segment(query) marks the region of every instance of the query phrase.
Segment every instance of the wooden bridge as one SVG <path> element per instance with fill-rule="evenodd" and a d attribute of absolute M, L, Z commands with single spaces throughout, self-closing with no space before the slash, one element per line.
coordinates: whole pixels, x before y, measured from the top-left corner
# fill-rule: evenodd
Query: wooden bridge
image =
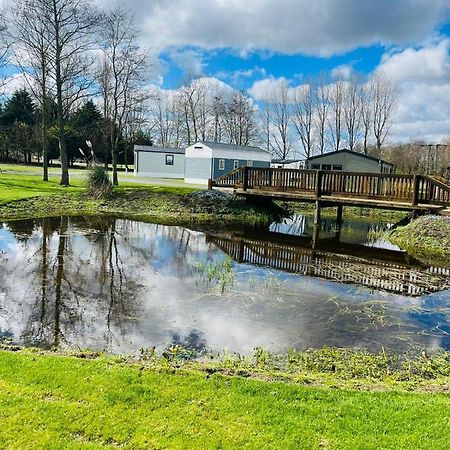
<path fill-rule="evenodd" d="M 259 233 L 257 237 L 233 233 L 211 234 L 207 235 L 207 240 L 213 243 L 237 261 L 256 265 L 267 266 L 284 271 L 327 279 L 342 283 L 358 284 L 370 288 L 411 296 L 416 296 L 441 291 L 450 287 L 450 269 L 422 265 L 409 257 L 406 252 L 366 247 L 360 245 L 339 243 L 331 241 L 321 241 L 321 247 L 314 249 L 310 238 L 295 236 L 288 236 L 272 232 L 266 234 Z"/>
<path fill-rule="evenodd" d="M 444 178 L 435 176 L 367 173 L 334 171 L 307 170 L 241 167 L 209 183 L 209 188 L 233 188 L 236 194 L 251 197 L 267 198 L 305 202 L 317 202 L 318 209 L 322 206 L 356 206 L 413 211 L 427 211 L 438 210 L 450 206 L 450 182 Z"/>

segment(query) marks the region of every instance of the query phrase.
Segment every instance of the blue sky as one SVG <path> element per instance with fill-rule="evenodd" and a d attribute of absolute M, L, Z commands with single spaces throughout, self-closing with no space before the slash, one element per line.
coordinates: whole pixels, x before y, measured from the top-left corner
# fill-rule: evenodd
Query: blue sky
<path fill-rule="evenodd" d="M 145 6 L 138 0 L 125 0 L 126 5 L 140 13 L 138 17 L 144 43 L 152 46 L 156 59 L 153 81 L 164 91 L 178 88 L 189 75 L 214 78 L 234 88 L 245 90 L 258 101 L 263 89 L 283 78 L 293 87 L 324 72 L 332 81 L 334 76 L 346 77 L 351 71 L 367 75 L 380 69 L 399 84 L 400 94 L 391 135 L 393 141 L 422 140 L 435 143 L 445 140 L 450 134 L 450 0 L 306 0 L 209 0 L 207 4 L 202 0 L 156 0 Z"/>
<path fill-rule="evenodd" d="M 212 77 L 216 77 L 238 89 L 249 89 L 255 81 L 270 76 L 275 78 L 284 77 L 296 83 L 315 77 L 321 73 L 330 74 L 335 68 L 346 65 L 352 67 L 356 72 L 368 74 L 377 68 L 386 49 L 380 45 L 373 45 L 367 48 L 357 48 L 344 54 L 330 57 L 323 57 L 303 55 L 285 55 L 278 53 L 267 53 L 255 52 L 245 56 L 241 56 L 231 49 L 225 49 L 206 51 L 188 46 L 176 49 L 177 54 L 183 53 L 192 55 L 184 65 L 171 58 L 171 51 L 161 53 L 160 57 L 166 66 L 162 88 L 171 89 L 178 88 L 185 78 L 189 61 L 193 68 L 197 65 L 201 65 L 202 69 L 201 74 Z"/>
<path fill-rule="evenodd" d="M 134 14 L 140 33 L 141 43 L 152 51 L 154 63 L 152 73 L 148 81 L 162 91 L 172 90 L 180 86 L 189 75 L 214 79 L 233 88 L 246 90 L 256 101 L 264 94 L 263 90 L 284 79 L 293 87 L 321 73 L 327 74 L 332 82 L 334 76 L 346 77 L 353 71 L 367 75 L 380 69 L 399 84 L 400 94 L 391 135 L 393 142 L 420 139 L 434 144 L 450 137 L 450 0 L 207 0 L 92 0 L 101 8 L 110 8 L 119 4 Z M 14 0 L 0 0 L 3 4 Z"/>

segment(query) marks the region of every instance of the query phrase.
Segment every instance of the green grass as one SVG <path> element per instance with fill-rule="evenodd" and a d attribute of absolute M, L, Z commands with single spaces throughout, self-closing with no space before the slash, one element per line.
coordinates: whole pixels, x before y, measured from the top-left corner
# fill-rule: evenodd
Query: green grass
<path fill-rule="evenodd" d="M 128 364 L 104 357 L 92 360 L 28 353 L 0 352 L 0 448 L 5 449 L 54 449 L 107 448 L 152 449 L 156 448 L 185 449 L 389 449 L 445 449 L 450 439 L 450 400 L 448 395 L 389 392 L 363 392 L 315 388 L 275 382 L 268 382 L 214 374 L 210 375 L 194 370 L 145 368 L 142 364 Z"/>
<path fill-rule="evenodd" d="M 59 193 L 66 193 L 81 192 L 84 188 L 84 182 L 78 179 L 72 181 L 72 186 L 68 187 L 63 187 L 59 185 L 59 180 L 56 178 L 52 178 L 47 182 L 42 181 L 41 177 L 30 175 L 6 174 L 0 174 L 0 205 L 13 201 L 34 197 L 53 195 Z"/>
<path fill-rule="evenodd" d="M 397 228 L 387 235 L 389 240 L 412 255 L 420 259 L 433 264 L 439 263 L 450 267 L 449 248 L 450 250 L 450 218 L 446 217 L 430 216 L 422 216 L 405 226 Z"/>
<path fill-rule="evenodd" d="M 38 218 L 60 215 L 96 215 L 101 214 L 165 224 L 190 225 L 208 225 L 212 224 L 231 225 L 243 225 L 268 224 L 272 219 L 271 213 L 246 205 L 244 201 L 232 200 L 228 202 L 220 201 L 210 204 L 189 200 L 186 196 L 197 189 L 180 185 L 153 185 L 122 181 L 110 198 L 94 199 L 85 194 L 85 179 L 72 177 L 70 187 L 59 186 L 59 177 L 51 177 L 49 182 L 42 181 L 40 176 L 15 173 L 0 173 L 0 220 L 12 220 Z"/>
<path fill-rule="evenodd" d="M 37 167 L 23 166 L 26 171 L 31 173 L 17 173 L 20 166 L 0 165 L 0 169 L 6 166 L 11 170 L 0 172 L 0 205 L 17 200 L 66 193 L 79 193 L 84 192 L 85 186 L 85 182 L 84 178 L 71 177 L 70 187 L 64 187 L 59 185 L 59 176 L 50 177 L 49 181 L 43 182 L 41 175 L 32 175 L 31 172 L 36 171 Z M 146 190 L 152 193 L 166 193 L 176 195 L 186 195 L 195 190 L 195 189 L 183 186 L 163 186 L 144 184 L 126 182 L 122 182 L 115 190 L 119 193 L 132 189 L 139 191 Z M 59 175 L 58 169 L 52 169 Z M 86 171 L 79 171 L 85 176 Z M 75 169 L 71 169 L 72 174 Z"/>

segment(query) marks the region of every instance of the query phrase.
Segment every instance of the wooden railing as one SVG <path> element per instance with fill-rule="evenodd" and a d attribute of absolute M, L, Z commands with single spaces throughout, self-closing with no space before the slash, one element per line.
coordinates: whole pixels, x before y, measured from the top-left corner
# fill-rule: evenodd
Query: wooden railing
<path fill-rule="evenodd" d="M 392 201 L 413 205 L 424 204 L 440 205 L 445 206 L 450 205 L 450 183 L 444 179 L 430 176 L 350 172 L 265 168 L 243 167 L 234 170 L 212 182 L 211 187 L 232 187 L 236 189 L 300 193 L 307 194 L 317 199 L 325 197 L 345 197 L 361 199 Z"/>

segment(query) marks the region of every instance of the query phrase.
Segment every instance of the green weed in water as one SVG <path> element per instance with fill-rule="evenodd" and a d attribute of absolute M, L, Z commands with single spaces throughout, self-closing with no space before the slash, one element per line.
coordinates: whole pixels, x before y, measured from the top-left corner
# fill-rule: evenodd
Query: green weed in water
<path fill-rule="evenodd" d="M 196 267 L 198 271 L 201 275 L 203 279 L 208 285 L 215 284 L 219 286 L 221 293 L 223 293 L 228 286 L 233 286 L 235 277 L 234 271 L 232 265 L 232 259 L 228 256 L 221 261 L 217 262 L 206 261 L 208 262 L 199 262 Z"/>

